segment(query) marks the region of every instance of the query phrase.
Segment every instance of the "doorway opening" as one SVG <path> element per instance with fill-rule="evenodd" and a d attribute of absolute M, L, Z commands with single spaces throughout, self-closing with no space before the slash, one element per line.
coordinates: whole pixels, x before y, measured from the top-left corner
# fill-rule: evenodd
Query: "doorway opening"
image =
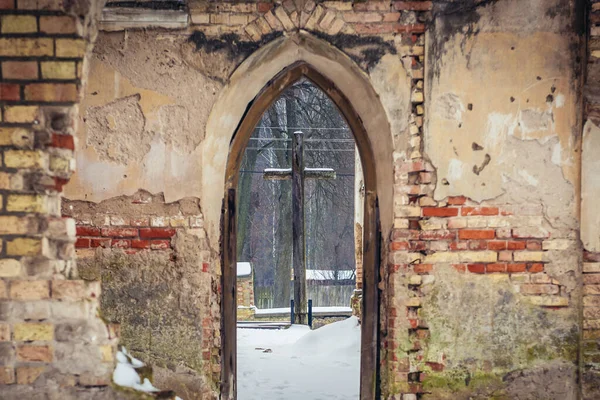
<path fill-rule="evenodd" d="M 380 233 L 375 185 L 375 165 L 370 143 L 360 119 L 344 95 L 325 77 L 306 63 L 300 62 L 287 68 L 275 77 L 252 102 L 240 124 L 231 143 L 226 176 L 226 197 L 224 202 L 222 248 L 223 254 L 222 399 L 229 399 L 266 398 L 289 398 L 289 391 L 298 383 L 304 399 L 335 398 L 375 399 L 378 395 L 379 363 L 379 281 Z M 321 383 L 314 382 L 320 374 L 302 377 L 302 372 L 293 373 L 287 378 L 268 380 L 257 368 L 257 362 L 275 358 L 269 342 L 278 346 L 277 355 L 287 353 L 288 359 L 266 365 L 279 371 L 305 366 L 302 370 L 315 372 L 309 361 L 297 355 L 311 352 L 332 363 L 327 369 L 339 373 L 340 385 L 334 385 L 335 376 L 325 377 Z M 287 329 L 270 329 L 259 343 L 249 330 L 236 330 L 238 313 L 242 324 L 255 324 L 287 326 L 284 320 L 300 323 Z M 355 286 L 362 288 L 360 326 L 356 317 L 351 317 L 350 298 L 340 305 L 348 285 L 353 292 Z M 362 171 L 364 194 L 359 221 L 354 219 L 355 170 Z M 307 333 L 310 314 L 307 300 L 313 300 L 314 323 L 318 320 L 320 312 L 334 311 L 316 324 L 343 320 Z M 360 239 L 363 271 L 356 271 L 354 228 L 355 222 L 362 226 Z M 298 181 L 307 193 L 287 206 L 285 200 L 298 195 Z M 272 314 L 269 323 L 257 321 L 262 309 Z M 333 349 L 338 344 L 341 350 L 326 357 L 322 346 Z M 304 154 L 304 161 L 296 172 L 297 154 Z M 299 229 L 298 215 L 306 217 Z M 298 144 L 306 146 L 305 151 L 297 152 Z M 304 344 L 296 349 L 287 342 Z M 301 265 L 296 258 L 298 254 L 304 255 Z M 249 361 L 249 369 L 239 363 Z M 298 213 L 298 204 L 305 208 Z M 310 391 L 311 380 L 315 389 Z M 298 240 L 299 231 L 304 237 Z"/>
<path fill-rule="evenodd" d="M 287 399 L 359 399 L 360 320 L 352 314 L 351 301 L 356 285 L 355 239 L 355 160 L 361 176 L 360 160 L 356 160 L 355 140 L 344 118 L 326 94 L 306 78 L 302 78 L 284 90 L 265 112 L 251 136 L 240 167 L 237 191 L 237 252 L 238 400 L 261 398 L 265 400 Z M 293 167 L 300 160 L 303 165 L 295 171 Z"/>

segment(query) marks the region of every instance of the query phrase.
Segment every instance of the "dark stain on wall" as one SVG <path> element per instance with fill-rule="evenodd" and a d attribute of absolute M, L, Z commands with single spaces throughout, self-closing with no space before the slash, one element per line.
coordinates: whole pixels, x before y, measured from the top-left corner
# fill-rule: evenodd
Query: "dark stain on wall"
<path fill-rule="evenodd" d="M 237 60 L 244 59 L 267 43 L 281 36 L 282 32 L 273 32 L 267 35 L 263 35 L 259 41 L 250 41 L 244 40 L 238 35 L 234 33 L 224 34 L 217 38 L 208 38 L 202 31 L 194 31 L 188 39 L 188 42 L 194 43 L 197 52 L 203 50 L 207 53 L 211 53 L 224 51 L 230 60 Z"/>
<path fill-rule="evenodd" d="M 393 41 L 387 41 L 377 36 L 370 36 L 351 34 L 342 34 L 330 35 L 317 31 L 311 31 L 310 33 L 319 38 L 328 42 L 346 54 L 364 69 L 368 70 L 375 66 L 385 54 L 398 54 Z"/>

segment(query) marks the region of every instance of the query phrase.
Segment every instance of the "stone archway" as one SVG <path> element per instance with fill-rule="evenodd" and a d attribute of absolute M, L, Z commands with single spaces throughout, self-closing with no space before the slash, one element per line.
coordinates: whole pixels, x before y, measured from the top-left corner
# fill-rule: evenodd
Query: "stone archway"
<path fill-rule="evenodd" d="M 283 68 L 269 80 L 258 94 L 249 102 L 231 139 L 225 171 L 223 212 L 221 236 L 222 286 L 222 372 L 221 395 L 223 399 L 235 399 L 236 349 L 236 285 L 235 264 L 236 250 L 235 201 L 239 167 L 248 139 L 263 113 L 284 90 L 298 80 L 304 77 L 310 80 L 333 100 L 347 121 L 354 135 L 362 163 L 365 186 L 363 245 L 363 316 L 361 341 L 361 400 L 374 399 L 378 397 L 379 361 L 379 268 L 381 251 L 380 244 L 382 236 L 380 223 L 379 198 L 383 197 L 382 214 L 391 214 L 391 194 L 377 186 L 381 163 L 391 164 L 391 148 L 385 137 L 391 142 L 391 135 L 382 135 L 380 130 L 369 131 L 369 125 L 382 125 L 388 128 L 384 131 L 390 132 L 386 117 L 370 120 L 381 105 L 364 76 L 355 76 L 354 85 L 346 72 L 345 81 L 334 71 L 329 73 L 338 77 L 338 83 L 326 75 L 327 65 L 339 60 L 341 53 L 327 44 L 302 33 L 291 42 L 296 45 L 295 53 L 298 58 Z M 344 85 L 358 98 L 363 91 L 363 98 L 370 98 L 373 102 L 360 112 L 349 97 L 338 85 Z M 311 51 L 302 56 L 304 52 L 324 47 L 333 57 L 333 61 Z M 322 64 L 321 68 L 314 66 L 312 57 Z M 257 63 L 251 63 L 249 67 L 257 67 Z M 298 46 L 298 44 L 311 45 L 311 47 Z M 381 170 L 382 176 L 389 174 Z"/>

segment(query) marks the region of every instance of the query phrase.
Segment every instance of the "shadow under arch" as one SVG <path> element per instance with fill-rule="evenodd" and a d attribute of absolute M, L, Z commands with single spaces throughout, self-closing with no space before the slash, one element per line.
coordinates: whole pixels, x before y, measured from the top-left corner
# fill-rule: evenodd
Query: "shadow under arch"
<path fill-rule="evenodd" d="M 365 189 L 363 236 L 363 295 L 361 337 L 360 400 L 374 400 L 379 397 L 380 339 L 379 335 L 380 321 L 379 315 L 380 297 L 378 285 L 380 277 L 381 243 L 382 238 L 378 203 L 377 166 L 378 162 L 369 136 L 360 116 L 343 92 L 327 77 L 306 61 L 299 60 L 286 67 L 267 83 L 259 93 L 249 104 L 231 140 L 225 173 L 225 200 L 223 204 L 222 237 L 222 264 L 223 268 L 222 283 L 222 362 L 221 399 L 233 400 L 236 398 L 236 313 L 237 309 L 236 294 L 236 193 L 240 167 L 244 152 L 250 138 L 262 115 L 284 90 L 301 78 L 307 78 L 327 94 L 336 105 L 346 120 L 354 136 L 362 164 Z M 387 166 L 390 170 L 394 167 L 390 158 Z"/>

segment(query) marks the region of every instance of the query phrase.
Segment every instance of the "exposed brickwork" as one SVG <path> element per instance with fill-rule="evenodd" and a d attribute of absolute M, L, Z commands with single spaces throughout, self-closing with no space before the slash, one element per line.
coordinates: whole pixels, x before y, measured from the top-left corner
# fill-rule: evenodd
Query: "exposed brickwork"
<path fill-rule="evenodd" d="M 75 221 L 61 217 L 60 206 L 62 187 L 69 179 L 74 169 L 73 136 L 77 117 L 76 104 L 79 100 L 82 82 L 77 72 L 82 66 L 90 32 L 82 29 L 82 19 L 70 15 L 62 1 L 19 1 L 1 2 L 0 66 L 2 73 L 0 88 L 0 104 L 2 111 L 0 126 L 0 144 L 3 155 L 0 191 L 2 202 L 0 219 L 3 223 L 0 262 L 0 349 L 0 390 L 3 398 L 28 398 L 39 396 L 87 398 L 103 392 L 110 397 L 108 389 L 116 342 L 96 313 L 100 291 L 99 283 L 78 280 L 75 266 Z M 95 7 L 91 7 L 83 19 L 92 17 Z M 92 379 L 97 387 L 86 389 Z M 86 351 L 82 351 L 82 343 L 86 343 Z M 71 3 L 76 8 L 82 4 Z"/>
<path fill-rule="evenodd" d="M 545 272 L 545 265 L 551 260 L 547 252 L 564 250 L 575 244 L 573 234 L 554 238 L 549 230 L 544 228 L 543 209 L 541 205 L 518 206 L 510 205 L 482 205 L 461 196 L 448 198 L 440 202 L 433 200 L 431 180 L 421 181 L 423 174 L 434 174 L 433 170 L 426 160 L 417 159 L 409 161 L 399 161 L 396 166 L 395 228 L 392 234 L 389 251 L 390 256 L 389 291 L 393 294 L 395 282 L 399 280 L 408 283 L 409 297 L 401 301 L 402 308 L 390 306 L 388 322 L 386 347 L 391 353 L 389 357 L 395 372 L 396 384 L 403 393 L 417 394 L 422 391 L 421 380 L 425 378 L 424 369 L 439 371 L 444 369 L 444 363 L 433 364 L 422 362 L 430 333 L 427 323 L 420 317 L 421 299 L 424 295 L 419 288 L 423 283 L 434 278 L 436 270 L 451 267 L 461 273 L 482 275 L 487 274 L 508 274 L 515 289 L 536 306 L 554 309 L 571 306 L 570 297 L 560 283 Z M 397 360 L 398 345 L 408 339 L 413 348 L 406 352 L 407 358 Z M 406 322 L 402 318 L 405 314 L 408 319 L 408 335 Z M 401 384 L 406 377 L 408 384 Z"/>
<path fill-rule="evenodd" d="M 81 265 L 93 265 L 100 270 L 94 272 L 102 276 L 103 270 L 115 259 L 124 261 L 126 265 L 134 274 L 148 262 L 162 263 L 161 268 L 176 274 L 178 280 L 194 281 L 194 298 L 200 299 L 192 306 L 201 317 L 202 329 L 198 333 L 198 354 L 190 354 L 190 358 L 201 357 L 204 373 L 216 384 L 220 378 L 220 304 L 217 295 L 220 290 L 220 283 L 211 266 L 212 257 L 206 243 L 206 232 L 204 228 L 204 219 L 198 205 L 198 199 L 187 199 L 172 203 L 165 203 L 163 195 L 153 195 L 144 191 L 139 191 L 132 196 L 108 200 L 99 204 L 64 199 L 62 206 L 63 215 L 75 218 L 77 239 L 75 247 Z M 137 295 L 146 297 L 146 303 L 131 307 L 127 313 L 121 313 L 114 309 L 104 309 L 105 315 L 118 315 L 126 320 L 121 320 L 122 330 L 130 332 L 144 329 L 133 324 L 129 318 L 130 314 L 137 315 L 137 320 L 146 321 L 145 308 L 149 303 L 154 307 L 154 299 L 149 297 L 147 290 L 152 290 L 152 284 L 164 286 L 172 282 L 167 276 L 161 282 L 160 277 L 155 281 L 133 281 L 139 288 Z M 101 305 L 132 301 L 126 283 L 113 276 L 112 283 L 117 285 L 106 284 L 110 287 L 107 300 Z M 146 360 L 155 359 L 162 354 L 153 353 L 153 349 L 137 348 L 138 355 Z M 181 300 L 180 308 L 184 309 L 191 300 L 188 296 L 178 293 L 172 296 Z M 192 250 L 185 246 L 192 238 L 203 244 L 203 248 Z M 197 390 L 204 390 L 199 395 L 210 399 L 212 388 L 205 387 Z M 132 344 L 132 338 L 123 336 L 122 340 Z M 163 329 L 173 329 L 173 325 L 166 323 Z M 183 329 L 188 328 L 183 322 L 179 321 Z M 162 350 L 164 342 L 156 346 Z M 191 320 L 193 326 L 200 322 Z M 86 270 L 85 278 L 91 275 Z"/>
<path fill-rule="evenodd" d="M 583 330 L 581 346 L 582 386 L 582 399 L 593 399 L 600 396 L 600 254 L 587 251 L 584 251 L 583 264 L 583 305 Z M 600 2 L 596 0 L 589 0 L 588 5 L 588 23 L 587 60 L 588 60 L 585 87 L 588 94 L 585 98 L 584 113 L 584 118 L 591 120 L 597 124 L 600 116 L 600 104 L 597 97 L 593 95 L 598 85 L 597 77 L 600 70 Z"/>
<path fill-rule="evenodd" d="M 250 39 L 258 40 L 264 35 L 277 31 L 292 31 L 300 28 L 312 31 L 318 31 L 329 35 L 348 34 L 378 35 L 383 34 L 422 34 L 426 30 L 420 13 L 428 12 L 432 7 L 432 1 L 372 1 L 361 3 L 331 1 L 317 2 L 312 0 L 304 1 L 287 0 L 282 2 L 259 2 L 237 3 L 203 2 L 191 2 L 190 7 L 191 23 L 209 34 L 218 34 L 243 30 Z"/>

